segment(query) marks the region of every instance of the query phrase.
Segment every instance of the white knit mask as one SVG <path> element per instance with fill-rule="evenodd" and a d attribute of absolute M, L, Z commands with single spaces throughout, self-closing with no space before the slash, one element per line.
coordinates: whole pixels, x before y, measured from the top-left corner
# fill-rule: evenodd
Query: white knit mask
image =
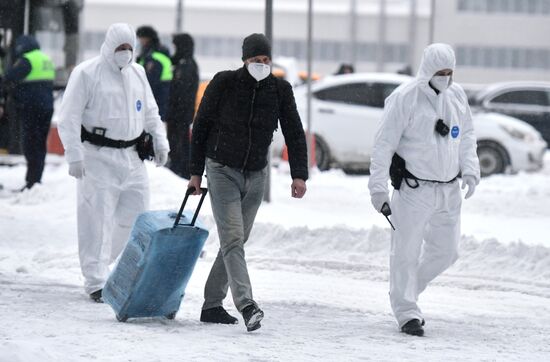
<path fill-rule="evenodd" d="M 271 66 L 266 64 L 260 63 L 249 63 L 247 66 L 248 71 L 252 77 L 254 77 L 258 82 L 268 77 L 271 72 Z"/>

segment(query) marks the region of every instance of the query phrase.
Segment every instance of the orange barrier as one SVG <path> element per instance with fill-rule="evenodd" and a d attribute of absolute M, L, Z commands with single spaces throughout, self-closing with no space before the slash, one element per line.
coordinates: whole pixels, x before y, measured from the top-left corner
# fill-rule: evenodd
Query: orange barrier
<path fill-rule="evenodd" d="M 64 154 L 64 149 L 61 142 L 58 131 L 57 127 L 53 124 L 49 132 L 47 140 L 47 152 L 55 154 L 62 155 Z"/>
<path fill-rule="evenodd" d="M 312 167 L 316 167 L 316 148 L 315 135 L 313 134 L 309 136 L 311 137 L 311 143 L 312 147 L 311 148 L 310 159 L 310 163 Z M 286 145 L 286 143 L 283 147 L 282 154 L 281 156 L 283 160 L 288 162 L 288 149 Z"/>

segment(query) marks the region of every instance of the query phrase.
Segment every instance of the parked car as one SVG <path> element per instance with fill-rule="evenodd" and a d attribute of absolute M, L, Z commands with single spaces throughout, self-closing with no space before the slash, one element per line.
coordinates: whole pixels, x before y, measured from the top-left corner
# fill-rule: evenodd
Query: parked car
<path fill-rule="evenodd" d="M 312 132 L 315 136 L 317 165 L 320 170 L 326 170 L 332 167 L 342 168 L 346 173 L 367 172 L 374 143 L 374 138 L 383 113 L 384 100 L 398 85 L 412 78 L 403 75 L 379 73 L 358 73 L 328 77 L 318 81 L 312 85 Z M 482 176 L 508 171 L 515 172 L 522 170 L 536 170 L 541 168 L 543 155 L 547 146 L 540 134 L 532 126 L 511 117 L 495 113 L 480 112 L 474 114 L 473 121 L 478 143 L 478 155 L 480 159 Z M 307 88 L 300 87 L 295 90 L 297 106 L 306 129 Z M 274 154 L 279 154 L 284 146 L 284 139 L 278 131 L 274 137 L 273 148 Z"/>
<path fill-rule="evenodd" d="M 399 84 L 410 79 L 410 77 L 396 74 L 376 73 L 356 73 L 347 75 L 328 76 L 312 84 L 312 132 L 315 136 L 316 148 L 316 162 L 319 170 L 326 170 L 332 167 L 338 167 L 343 169 L 347 172 L 354 172 L 368 170 L 371 151 L 374 143 L 374 136 L 383 112 L 384 100 Z M 307 93 L 306 86 L 295 88 L 295 95 L 297 106 L 303 123 L 306 127 Z M 273 149 L 277 152 L 283 145 L 282 137 L 275 137 Z"/>
<path fill-rule="evenodd" d="M 473 123 L 478 145 L 477 151 L 480 164 L 481 176 L 487 176 L 493 174 L 508 172 L 514 173 L 520 171 L 535 171 L 543 168 L 543 159 L 547 146 L 540 133 L 532 126 L 518 119 L 498 113 L 477 112 L 473 114 Z"/>
<path fill-rule="evenodd" d="M 505 114 L 522 120 L 530 124 L 541 133 L 546 142 L 550 144 L 550 82 L 524 81 L 518 81 L 514 82 L 509 82 L 495 83 L 476 93 L 473 98 L 472 107 L 478 107 L 483 110 Z"/>

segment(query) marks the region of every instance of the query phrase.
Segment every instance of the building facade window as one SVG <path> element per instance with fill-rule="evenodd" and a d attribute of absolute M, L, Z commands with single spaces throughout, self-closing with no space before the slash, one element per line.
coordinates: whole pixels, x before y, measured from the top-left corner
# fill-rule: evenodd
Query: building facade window
<path fill-rule="evenodd" d="M 206 56 L 220 56 L 231 57 L 240 55 L 242 40 L 241 38 L 233 38 L 201 36 L 196 36 L 196 54 Z M 316 40 L 313 45 L 313 56 L 316 61 L 334 61 L 338 62 L 343 61 L 348 53 L 348 43 L 344 41 L 324 40 Z M 283 39 L 276 39 L 274 43 L 274 53 L 278 55 L 293 57 L 304 61 L 307 57 L 307 44 L 305 40 Z M 404 63 L 407 59 L 407 44 L 402 44 L 388 43 L 383 50 L 384 61 L 391 63 Z M 357 61 L 372 62 L 376 61 L 377 57 L 378 48 L 376 43 L 357 43 Z"/>
<path fill-rule="evenodd" d="M 550 49 L 522 48 L 496 47 L 482 47 L 458 45 L 456 48 L 457 65 L 471 67 L 494 68 L 529 69 L 539 69 L 550 70 Z"/>
<path fill-rule="evenodd" d="M 196 55 L 211 57 L 230 57 L 241 58 L 242 37 L 194 36 Z M 346 61 L 349 53 L 349 43 L 345 41 L 323 40 L 316 40 L 313 45 L 314 57 L 315 61 L 336 62 Z M 284 39 L 276 39 L 274 43 L 274 55 L 294 57 L 300 60 L 307 60 L 307 44 L 306 40 Z M 383 54 L 385 62 L 402 64 L 407 62 L 407 43 L 389 43 L 384 46 Z M 356 52 L 357 61 L 364 62 L 375 62 L 377 58 L 378 47 L 375 42 L 358 42 Z M 39 33 L 38 38 L 44 49 L 62 51 L 64 37 L 63 33 Z M 105 32 L 83 32 L 82 41 L 87 50 L 95 50 L 99 51 L 105 37 Z M 162 44 L 167 47 L 173 53 L 172 37 L 164 34 L 160 36 Z"/>
<path fill-rule="evenodd" d="M 543 15 L 550 15 L 550 0 L 457 0 L 457 10 L 460 12 L 477 12 L 490 13 L 513 13 L 520 14 Z"/>

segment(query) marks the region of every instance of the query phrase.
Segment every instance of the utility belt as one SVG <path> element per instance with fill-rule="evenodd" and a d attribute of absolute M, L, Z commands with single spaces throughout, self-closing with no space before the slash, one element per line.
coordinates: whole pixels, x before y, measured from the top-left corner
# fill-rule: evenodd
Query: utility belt
<path fill-rule="evenodd" d="M 94 127 L 91 133 L 82 126 L 81 127 L 81 141 L 84 142 L 86 141 L 94 145 L 102 147 L 107 147 L 119 149 L 128 148 L 135 145 L 139 156 L 142 161 L 146 159 L 150 160 L 154 158 L 154 149 L 152 136 L 144 131 L 140 135 L 140 136 L 132 140 L 115 140 L 104 136 L 106 131 L 105 128 Z"/>
<path fill-rule="evenodd" d="M 419 187 L 419 181 L 431 182 L 434 183 L 446 184 L 454 182 L 458 177 L 458 175 L 452 179 L 447 181 L 433 180 L 419 178 L 414 175 L 406 169 L 406 164 L 405 160 L 396 153 L 392 158 L 392 162 L 390 168 L 390 175 L 391 183 L 395 190 L 399 190 L 403 181 L 410 187 L 414 189 Z"/>

